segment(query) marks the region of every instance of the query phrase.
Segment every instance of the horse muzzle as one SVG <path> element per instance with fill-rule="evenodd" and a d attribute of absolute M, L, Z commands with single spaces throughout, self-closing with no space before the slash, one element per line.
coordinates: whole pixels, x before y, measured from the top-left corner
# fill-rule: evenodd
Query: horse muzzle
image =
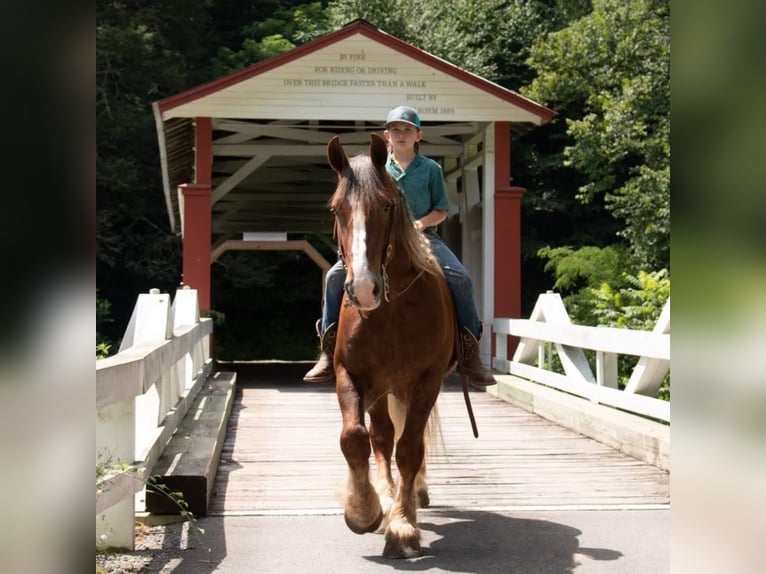
<path fill-rule="evenodd" d="M 349 301 L 355 307 L 362 311 L 371 311 L 379 307 L 383 290 L 382 286 L 383 282 L 381 277 L 370 274 L 365 274 L 361 277 L 349 277 L 345 283 L 344 288 Z"/>

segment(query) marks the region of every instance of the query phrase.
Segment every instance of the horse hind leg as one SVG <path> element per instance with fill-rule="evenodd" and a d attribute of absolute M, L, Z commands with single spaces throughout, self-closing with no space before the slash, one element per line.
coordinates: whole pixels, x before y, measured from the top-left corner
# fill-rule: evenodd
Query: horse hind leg
<path fill-rule="evenodd" d="M 384 516 L 384 525 L 386 524 L 385 518 L 388 514 L 393 503 L 394 491 L 394 484 L 392 474 L 391 463 L 394 447 L 395 428 L 389 416 L 390 399 L 376 402 L 369 410 L 370 420 L 369 430 L 371 443 L 376 462 L 376 477 L 374 481 L 374 486 L 379 498 Z"/>
<path fill-rule="evenodd" d="M 415 479 L 415 489 L 417 500 L 418 508 L 427 508 L 430 504 L 430 499 L 426 477 L 426 459 L 424 455 L 423 461 Z"/>
<path fill-rule="evenodd" d="M 424 445 L 423 438 L 426 422 L 422 412 L 415 409 L 405 409 L 406 417 L 400 417 L 403 405 L 398 401 L 394 401 L 391 410 L 391 417 L 395 425 L 397 438 L 395 455 L 400 477 L 395 499 L 389 514 L 385 535 L 384 558 L 412 558 L 420 555 L 420 530 L 417 524 L 416 509 L 417 511 L 416 477 L 422 468 L 424 457 Z M 402 424 L 402 418 L 406 419 L 406 424 Z"/>
<path fill-rule="evenodd" d="M 419 556 L 421 551 L 420 538 L 421 533 L 417 523 L 416 511 L 417 507 L 414 485 L 416 471 L 400 464 L 401 460 L 412 455 L 412 448 L 403 446 L 400 440 L 396 456 L 400 472 L 400 477 L 396 496 L 388 517 L 388 521 L 385 531 L 385 544 L 383 552 L 383 556 L 387 558 L 413 558 Z"/>
<path fill-rule="evenodd" d="M 421 466 L 415 478 L 415 488 L 418 505 L 419 508 L 427 508 L 430 504 L 430 498 L 428 490 L 427 475 L 427 465 L 426 461 L 431 454 L 436 450 L 437 446 L 443 446 L 440 421 L 437 404 L 434 404 L 429 417 L 424 437 L 424 446 L 425 452 Z"/>
<path fill-rule="evenodd" d="M 407 405 L 392 394 L 388 394 L 387 397 L 388 415 L 394 429 L 393 444 L 397 443 L 402 435 L 406 421 L 407 411 Z M 389 512 L 393 502 L 393 488 L 392 490 L 392 500 L 388 507 Z"/>

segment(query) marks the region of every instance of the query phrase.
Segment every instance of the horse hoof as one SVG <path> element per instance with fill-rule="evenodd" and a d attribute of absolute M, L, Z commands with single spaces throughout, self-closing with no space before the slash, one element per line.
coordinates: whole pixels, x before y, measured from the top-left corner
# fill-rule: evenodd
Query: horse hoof
<path fill-rule="evenodd" d="M 417 493 L 418 501 L 419 508 L 427 508 L 430 504 L 430 499 L 429 495 L 427 491 L 424 490 Z"/>
<path fill-rule="evenodd" d="M 351 531 L 357 534 L 363 534 L 372 532 L 376 531 L 379 527 L 382 521 L 384 516 L 382 512 L 367 526 L 360 526 L 356 524 L 351 522 L 347 514 L 344 513 L 344 519 L 347 526 Z"/>
<path fill-rule="evenodd" d="M 383 552 L 383 557 L 390 559 L 407 559 L 419 557 L 421 553 L 421 549 L 419 541 L 416 540 L 409 543 L 403 541 L 387 540 Z"/>

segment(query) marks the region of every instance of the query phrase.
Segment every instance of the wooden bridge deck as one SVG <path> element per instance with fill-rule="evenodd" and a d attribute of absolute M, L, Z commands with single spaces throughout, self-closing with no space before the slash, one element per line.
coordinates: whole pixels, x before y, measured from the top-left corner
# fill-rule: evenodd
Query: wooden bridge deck
<path fill-rule="evenodd" d="M 669 474 L 483 392 L 472 391 L 471 398 L 480 436 L 474 439 L 457 377 L 448 380 L 438 402 L 444 447 L 429 456 L 429 486 L 433 508 L 495 509 L 557 507 L 635 508 L 669 504 Z M 333 385 L 308 385 L 299 381 L 306 364 L 277 364 L 239 373 L 239 386 L 218 471 L 209 513 L 213 515 L 341 513 L 336 493 L 345 483 L 346 466 L 338 444 L 340 417 Z"/>

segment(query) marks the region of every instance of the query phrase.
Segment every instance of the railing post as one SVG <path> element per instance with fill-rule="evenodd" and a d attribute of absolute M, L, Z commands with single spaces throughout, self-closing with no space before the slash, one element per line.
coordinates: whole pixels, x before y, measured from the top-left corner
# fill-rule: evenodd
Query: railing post
<path fill-rule="evenodd" d="M 143 460 L 147 449 L 154 441 L 156 429 L 160 424 L 168 411 L 173 405 L 169 385 L 162 384 L 158 381 L 151 381 L 158 382 L 143 394 L 135 398 L 136 420 L 136 446 L 134 460 L 139 461 Z M 137 313 L 136 330 L 133 345 L 162 342 L 172 337 L 172 330 L 170 298 L 169 294 L 162 294 L 156 289 L 152 289 L 149 294 L 140 294 L 136 307 Z"/>
<path fill-rule="evenodd" d="M 130 399 L 96 410 L 96 465 L 112 466 L 123 462 L 132 463 L 135 449 L 135 413 L 134 400 Z M 129 497 L 115 504 L 96 517 L 96 547 L 104 545 L 109 547 L 134 549 L 134 524 L 135 514 L 134 497 Z"/>
<path fill-rule="evenodd" d="M 153 437 L 164 401 L 160 400 L 159 391 L 154 385 L 148 393 L 97 410 L 96 423 L 96 464 L 111 466 L 125 463 L 132 465 L 143 459 L 139 453 L 145 450 L 147 441 Z M 169 296 L 154 289 L 148 294 L 140 294 L 137 301 L 120 347 L 120 352 L 139 344 L 166 340 L 170 335 L 169 306 Z M 131 496 L 114 505 L 98 516 L 96 522 L 96 544 L 110 547 L 134 549 L 135 498 Z"/>
<path fill-rule="evenodd" d="M 200 314 L 198 296 L 198 291 L 186 285 L 176 291 L 172 307 L 172 321 L 173 333 L 177 334 L 181 328 L 200 323 Z M 187 354 L 179 361 L 176 368 L 178 385 L 177 390 L 179 396 L 184 396 L 193 382 L 198 369 L 202 366 L 209 355 L 209 338 L 205 337 Z"/>
<path fill-rule="evenodd" d="M 598 351 L 596 353 L 596 381 L 598 385 L 616 389 L 618 388 L 618 354 Z"/>

